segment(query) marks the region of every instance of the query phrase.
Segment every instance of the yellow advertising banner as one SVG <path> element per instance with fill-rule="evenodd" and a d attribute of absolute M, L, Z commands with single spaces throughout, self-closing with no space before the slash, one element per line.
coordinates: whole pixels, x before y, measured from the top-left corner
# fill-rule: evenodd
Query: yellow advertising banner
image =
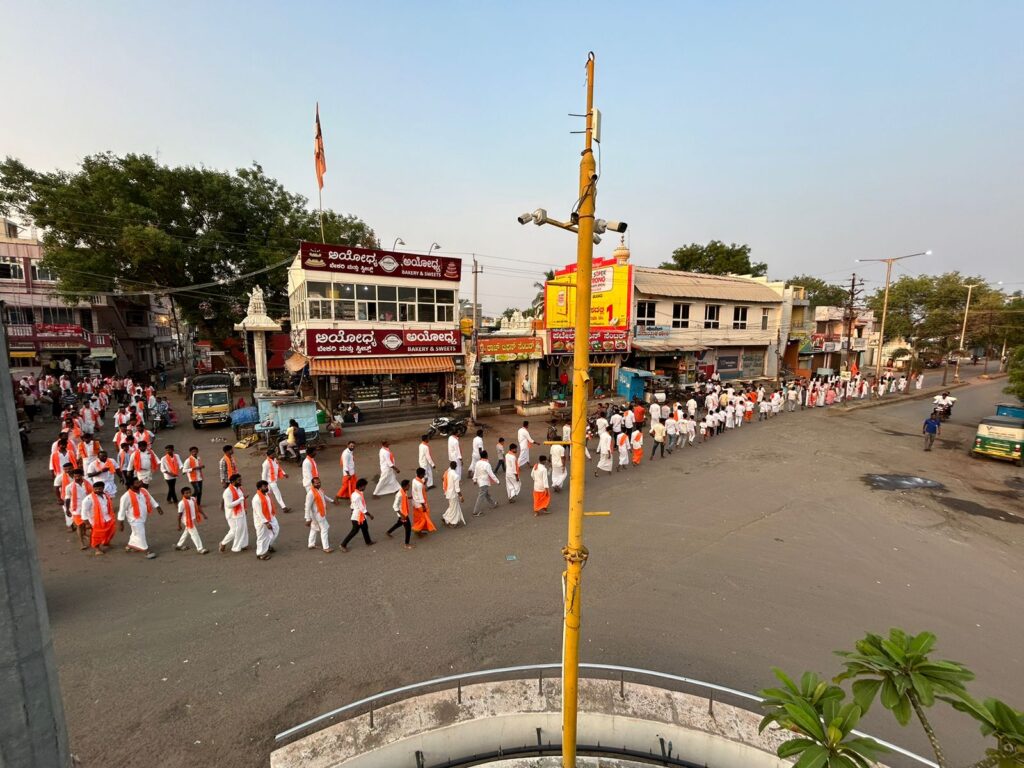
<path fill-rule="evenodd" d="M 628 329 L 631 323 L 632 299 L 632 265 L 618 265 L 614 259 L 595 260 L 591 284 L 591 328 L 596 329 Z M 545 284 L 545 327 L 550 330 L 575 327 L 576 311 L 576 273 L 574 264 L 567 269 L 555 274 L 554 279 Z"/>

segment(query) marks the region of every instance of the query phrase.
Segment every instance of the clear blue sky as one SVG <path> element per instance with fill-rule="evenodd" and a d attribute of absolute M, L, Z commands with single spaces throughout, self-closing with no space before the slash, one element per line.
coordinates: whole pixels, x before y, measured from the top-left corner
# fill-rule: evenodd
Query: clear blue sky
<path fill-rule="evenodd" d="M 258 161 L 285 185 L 316 200 L 312 158 L 312 110 L 319 99 L 329 167 L 323 204 L 364 217 L 388 248 L 398 235 L 415 251 L 438 241 L 446 252 L 483 253 L 482 301 L 488 311 L 529 302 L 534 276 L 521 272 L 574 260 L 574 238 L 553 228 L 519 227 L 514 216 L 539 206 L 565 215 L 575 199 L 580 125 L 566 113 L 584 111 L 583 66 L 588 49 L 597 52 L 597 104 L 605 116 L 598 215 L 628 221 L 634 262 L 656 265 L 678 245 L 715 238 L 748 243 L 777 279 L 806 272 L 838 280 L 863 267 L 853 260 L 934 249 L 935 254 L 904 263 L 913 272 L 963 271 L 1010 283 L 1024 280 L 1024 35 L 1024 2 L 817 2 L 513 3 L 27 2 L 6 2 L 0 29 L 0 64 L 6 92 L 0 123 L 0 151 L 42 168 L 72 168 L 83 155 L 103 150 L 158 153 L 164 162 L 232 169 Z M 609 255 L 615 239 L 606 238 L 597 255 Z M 869 280 L 884 276 L 877 266 L 862 271 Z"/>

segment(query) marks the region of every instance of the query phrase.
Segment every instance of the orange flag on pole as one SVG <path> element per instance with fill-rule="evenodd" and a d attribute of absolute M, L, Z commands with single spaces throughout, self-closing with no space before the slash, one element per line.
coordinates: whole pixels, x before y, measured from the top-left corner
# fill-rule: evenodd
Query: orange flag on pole
<path fill-rule="evenodd" d="M 319 107 L 317 102 L 316 111 L 314 153 L 316 174 L 319 188 L 323 189 L 323 177 L 327 170 L 324 146 L 321 129 L 319 114 Z"/>

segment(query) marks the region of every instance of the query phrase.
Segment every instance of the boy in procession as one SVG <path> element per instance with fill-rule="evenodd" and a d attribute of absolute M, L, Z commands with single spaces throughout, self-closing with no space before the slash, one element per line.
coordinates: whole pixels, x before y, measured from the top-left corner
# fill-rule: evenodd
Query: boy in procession
<path fill-rule="evenodd" d="M 373 519 L 373 515 L 368 512 L 365 500 L 365 489 L 368 484 L 365 478 L 357 480 L 356 489 L 350 498 L 351 518 L 351 530 L 342 542 L 340 548 L 342 552 L 348 552 L 347 545 L 356 534 L 361 532 L 366 546 L 371 546 L 375 543 L 371 539 L 366 519 Z"/>
<path fill-rule="evenodd" d="M 198 529 L 198 524 L 204 517 L 198 502 L 193 496 L 191 487 L 186 486 L 181 489 L 181 500 L 178 504 L 178 513 L 179 517 L 177 527 L 182 533 L 175 547 L 179 552 L 187 549 L 186 541 L 190 538 L 198 554 L 204 555 L 210 552 L 204 547 Z"/>
<path fill-rule="evenodd" d="M 430 450 L 428 434 L 421 435 L 421 441 L 418 450 L 418 466 L 425 471 L 427 487 L 429 489 L 434 487 L 433 471 L 435 466 Z"/>
<path fill-rule="evenodd" d="M 403 479 L 393 501 L 393 509 L 396 513 L 397 519 L 394 525 L 385 532 L 388 537 L 393 537 L 393 533 L 400 528 L 404 528 L 404 547 L 409 550 L 415 546 L 410 543 L 411 531 L 411 506 L 409 496 L 410 480 Z"/>
<path fill-rule="evenodd" d="M 245 513 L 245 496 L 241 487 L 242 479 L 240 474 L 236 473 L 230 477 L 227 486 L 222 495 L 224 512 L 228 527 L 227 533 L 220 543 L 219 550 L 222 554 L 230 543 L 233 553 L 238 553 L 248 549 L 249 539 Z"/>

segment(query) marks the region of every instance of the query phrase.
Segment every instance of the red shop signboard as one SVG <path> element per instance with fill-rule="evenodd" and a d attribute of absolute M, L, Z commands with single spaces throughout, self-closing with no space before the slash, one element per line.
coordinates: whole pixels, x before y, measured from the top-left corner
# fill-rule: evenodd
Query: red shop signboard
<path fill-rule="evenodd" d="M 313 358 L 326 357 L 462 354 L 461 335 L 457 329 L 434 330 L 426 329 L 402 329 L 392 330 L 370 329 L 307 329 L 306 355 Z"/>
<path fill-rule="evenodd" d="M 628 330 L 608 329 L 610 330 L 592 330 L 589 337 L 591 353 L 623 353 L 629 350 Z M 573 354 L 575 344 L 575 329 L 570 328 L 566 329 L 549 329 L 550 339 L 550 354 Z"/>
<path fill-rule="evenodd" d="M 440 280 L 458 283 L 461 277 L 461 259 L 436 255 L 428 256 L 347 246 L 306 242 L 301 242 L 299 251 L 301 267 L 305 269 L 323 271 L 342 275 L 347 274 L 368 275 Z"/>

